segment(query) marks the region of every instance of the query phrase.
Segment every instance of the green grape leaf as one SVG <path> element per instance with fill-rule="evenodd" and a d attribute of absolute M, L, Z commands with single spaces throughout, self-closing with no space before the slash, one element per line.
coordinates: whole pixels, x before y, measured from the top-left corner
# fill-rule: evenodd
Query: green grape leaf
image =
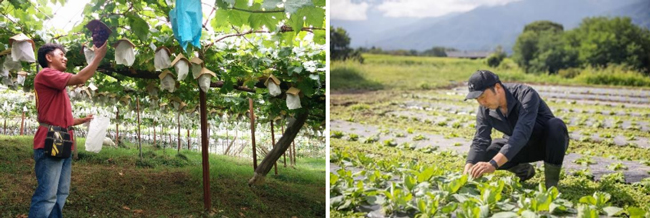
<path fill-rule="evenodd" d="M 312 1 L 315 6 L 320 7 L 325 7 L 326 5 L 326 1 L 324 0 L 314 0 Z"/>
<path fill-rule="evenodd" d="M 229 23 L 229 14 L 227 10 L 223 9 L 218 9 L 220 10 L 216 10 L 215 15 L 212 19 L 211 22 L 211 26 L 215 29 L 219 29 L 223 27 L 227 27 Z"/>
<path fill-rule="evenodd" d="M 288 22 L 288 25 L 296 32 L 300 31 L 304 25 L 304 13 L 301 12 L 303 12 L 302 10 L 298 12 L 293 14 L 292 14 Z"/>
<path fill-rule="evenodd" d="M 262 4 L 262 8 L 268 10 L 276 9 L 278 6 L 278 5 L 283 3 L 283 1 L 281 0 L 265 0 Z"/>
<path fill-rule="evenodd" d="M 147 41 L 148 40 L 149 26 L 146 21 L 144 21 L 141 17 L 136 14 L 129 14 L 128 16 L 130 20 L 133 33 L 141 40 L 143 41 Z"/>
<path fill-rule="evenodd" d="M 306 19 L 305 21 L 307 26 L 312 26 L 316 28 L 322 28 L 324 23 L 325 15 L 325 9 L 321 8 L 318 8 L 311 7 L 303 9 L 306 10 L 302 13 L 306 15 Z"/>
<path fill-rule="evenodd" d="M 313 6 L 313 4 L 311 0 L 287 0 L 287 2 L 285 2 L 285 9 L 287 13 L 291 14 L 295 13 L 299 9 L 303 7 L 309 6 Z"/>
<path fill-rule="evenodd" d="M 255 14 L 251 14 L 249 18 L 249 22 L 251 26 L 251 28 L 255 29 L 259 29 L 263 26 L 265 26 L 270 30 L 272 31 L 276 28 L 276 24 L 278 23 L 278 20 L 273 18 L 274 17 L 270 14 L 262 13 L 253 13 Z"/>
<path fill-rule="evenodd" d="M 231 24 L 237 26 L 241 26 L 248 23 L 248 19 L 251 13 L 234 10 L 230 10 L 228 11 L 229 15 L 229 20 Z"/>
<path fill-rule="evenodd" d="M 248 2 L 250 1 L 246 0 L 235 0 L 235 2 L 234 7 L 239 8 L 248 8 Z"/>
<path fill-rule="evenodd" d="M 315 43 L 320 44 L 322 45 L 326 43 L 326 34 L 325 30 L 315 30 L 314 33 L 313 39 Z"/>

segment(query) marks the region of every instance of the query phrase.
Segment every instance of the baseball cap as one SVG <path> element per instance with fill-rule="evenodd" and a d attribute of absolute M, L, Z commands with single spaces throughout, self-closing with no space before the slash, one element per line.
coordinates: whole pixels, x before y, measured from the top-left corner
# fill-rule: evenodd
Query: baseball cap
<path fill-rule="evenodd" d="M 469 92 L 464 100 L 471 99 L 475 99 L 479 97 L 486 89 L 493 86 L 497 83 L 501 83 L 497 75 L 489 71 L 485 70 L 479 70 L 474 73 L 470 77 L 468 82 L 468 86 Z"/>

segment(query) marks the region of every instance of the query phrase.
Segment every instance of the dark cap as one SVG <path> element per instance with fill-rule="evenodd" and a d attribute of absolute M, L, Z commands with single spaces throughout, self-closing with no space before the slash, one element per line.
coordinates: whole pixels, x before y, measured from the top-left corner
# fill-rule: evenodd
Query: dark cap
<path fill-rule="evenodd" d="M 486 89 L 493 86 L 497 83 L 501 83 L 497 75 L 489 71 L 485 70 L 479 70 L 474 73 L 470 77 L 468 82 L 468 86 L 469 92 L 464 100 L 471 99 L 475 99 L 479 97 Z"/>

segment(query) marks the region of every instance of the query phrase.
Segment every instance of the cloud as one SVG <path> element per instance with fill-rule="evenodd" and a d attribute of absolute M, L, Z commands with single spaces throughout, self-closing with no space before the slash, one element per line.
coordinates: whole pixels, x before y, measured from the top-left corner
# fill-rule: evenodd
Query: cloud
<path fill-rule="evenodd" d="M 367 2 L 353 3 L 352 0 L 333 0 L 329 2 L 331 3 L 330 10 L 330 15 L 331 19 L 340 20 L 367 20 L 367 11 L 370 6 Z"/>
<path fill-rule="evenodd" d="M 378 10 L 384 13 L 384 16 L 391 17 L 435 17 L 444 15 L 455 12 L 466 12 L 480 6 L 490 6 L 501 5 L 520 0 L 387 0 L 382 3 L 374 7 Z"/>

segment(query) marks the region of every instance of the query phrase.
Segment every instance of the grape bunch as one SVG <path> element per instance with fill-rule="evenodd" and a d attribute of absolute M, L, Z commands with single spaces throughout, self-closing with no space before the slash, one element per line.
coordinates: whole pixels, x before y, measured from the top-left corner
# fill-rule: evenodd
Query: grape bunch
<path fill-rule="evenodd" d="M 102 46 L 106 41 L 108 39 L 109 33 L 106 29 L 101 28 L 98 26 L 94 28 L 94 29 L 92 32 L 93 44 L 98 48 Z"/>

